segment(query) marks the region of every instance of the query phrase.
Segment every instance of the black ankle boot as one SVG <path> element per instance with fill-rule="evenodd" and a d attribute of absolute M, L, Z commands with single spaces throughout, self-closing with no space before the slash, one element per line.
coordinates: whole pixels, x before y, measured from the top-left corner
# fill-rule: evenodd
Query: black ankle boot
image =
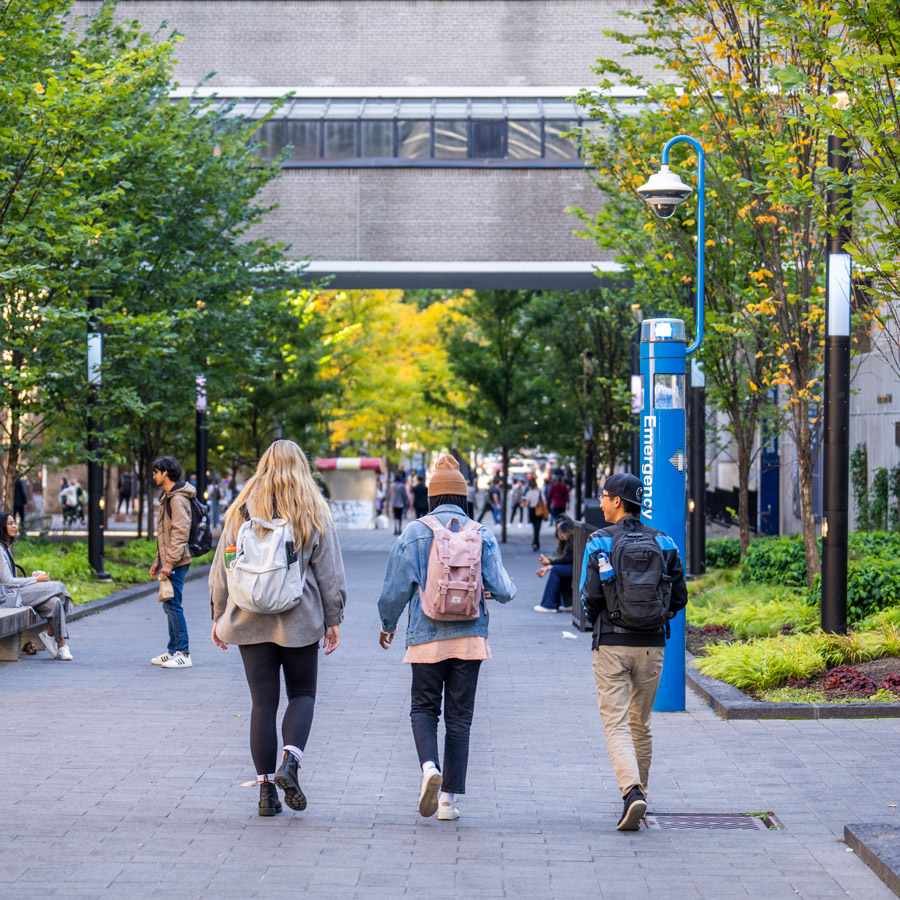
<path fill-rule="evenodd" d="M 260 789 L 259 802 L 259 816 L 273 816 L 282 812 L 282 804 L 278 797 L 276 785 L 272 782 L 264 781 L 259 784 Z"/>
<path fill-rule="evenodd" d="M 294 810 L 301 811 L 307 807 L 307 800 L 299 784 L 298 775 L 299 763 L 294 754 L 285 750 L 283 761 L 275 775 L 275 783 L 284 793 L 285 803 Z"/>

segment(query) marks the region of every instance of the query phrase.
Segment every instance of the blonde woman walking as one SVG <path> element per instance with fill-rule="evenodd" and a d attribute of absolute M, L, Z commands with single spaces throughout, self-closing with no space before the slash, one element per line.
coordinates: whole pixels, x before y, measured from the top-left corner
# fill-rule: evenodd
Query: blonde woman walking
<path fill-rule="evenodd" d="M 238 644 L 252 699 L 250 746 L 260 788 L 259 815 L 271 816 L 283 810 L 275 785 L 283 789 L 285 801 L 294 810 L 304 810 L 308 802 L 299 784 L 299 767 L 312 724 L 316 690 L 319 640 L 328 655 L 338 647 L 340 624 L 346 599 L 346 584 L 339 542 L 327 504 L 317 486 L 303 450 L 292 441 L 278 440 L 262 455 L 256 471 L 227 512 L 209 578 L 213 624 L 212 641 L 223 650 L 231 643 Z M 296 554 L 305 582 L 299 603 L 283 612 L 268 614 L 245 611 L 229 593 L 225 551 L 234 546 L 242 525 L 251 520 L 283 520 L 292 527 Z M 289 703 L 282 724 L 282 759 L 278 769 L 277 717 L 282 669 Z M 261 540 L 266 536 L 264 527 L 254 524 L 251 528 Z"/>

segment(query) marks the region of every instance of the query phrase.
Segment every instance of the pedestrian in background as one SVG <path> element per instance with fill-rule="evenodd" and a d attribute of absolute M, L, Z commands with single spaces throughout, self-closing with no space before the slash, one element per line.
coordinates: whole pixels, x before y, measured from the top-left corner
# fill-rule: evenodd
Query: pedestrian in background
<path fill-rule="evenodd" d="M 683 565 L 673 539 L 640 521 L 644 489 L 639 478 L 629 473 L 616 473 L 606 480 L 599 505 L 609 526 L 592 533 L 585 549 L 580 580 L 581 595 L 588 621 L 593 625 L 593 669 L 609 755 L 625 807 L 616 829 L 623 831 L 637 831 L 647 808 L 646 797 L 652 753 L 651 713 L 661 674 L 669 619 L 688 604 Z"/>
<path fill-rule="evenodd" d="M 535 611 L 544 613 L 551 612 L 567 612 L 572 610 L 572 588 L 575 523 L 567 517 L 563 517 L 557 522 L 556 533 L 558 544 L 556 558 L 540 555 L 541 568 L 537 570 L 538 577 L 547 577 L 541 603 L 534 607 Z"/>
<path fill-rule="evenodd" d="M 47 629 L 37 635 L 54 660 L 69 661 L 74 659 L 67 644 L 68 636 L 66 616 L 74 610 L 72 598 L 62 583 L 50 580 L 48 573 L 38 570 L 29 577 L 18 577 L 11 547 L 18 535 L 19 531 L 15 517 L 7 512 L 0 512 L 0 586 L 0 604 L 15 607 L 31 606 L 35 613 L 47 620 Z"/>
<path fill-rule="evenodd" d="M 153 483 L 163 490 L 157 514 L 157 555 L 150 569 L 150 576 L 155 579 L 159 576 L 171 584 L 171 596 L 165 597 L 161 590 L 162 607 L 167 617 L 169 640 L 166 652 L 152 658 L 151 663 L 167 669 L 190 668 L 193 664 L 190 656 L 188 631 L 182 604 L 184 580 L 190 567 L 191 557 L 188 546 L 192 521 L 191 500 L 196 494 L 195 488 L 183 480 L 181 466 L 173 456 L 164 456 L 152 462 Z"/>
<path fill-rule="evenodd" d="M 14 517 L 18 519 L 23 537 L 25 533 L 25 514 L 29 496 L 28 484 L 22 476 L 18 476 L 15 482 L 14 489 Z"/>
<path fill-rule="evenodd" d="M 547 515 L 547 504 L 541 491 L 539 479 L 535 476 L 524 495 L 522 503 L 527 508 L 529 520 L 533 530 L 532 551 L 539 551 L 540 528 Z"/>
<path fill-rule="evenodd" d="M 129 514 L 131 510 L 132 484 L 133 477 L 131 472 L 123 472 L 118 475 L 117 486 L 118 496 L 117 501 L 116 512 L 118 515 L 124 504 L 124 514 Z"/>
<path fill-rule="evenodd" d="M 555 524 L 561 516 L 565 515 L 569 499 L 569 490 L 564 482 L 562 471 L 558 471 L 553 482 L 550 486 L 547 495 L 551 523 Z"/>
<path fill-rule="evenodd" d="M 421 518 L 428 513 L 429 508 L 428 493 L 428 489 L 425 483 L 425 479 L 423 475 L 416 476 L 416 482 L 412 488 L 412 500 L 416 518 Z"/>
<path fill-rule="evenodd" d="M 394 545 L 388 563 L 378 607 L 381 618 L 380 646 L 388 650 L 404 609 L 409 608 L 405 662 L 412 664 L 412 682 L 410 719 L 422 773 L 418 812 L 426 818 L 437 812 L 440 820 L 458 819 L 457 796 L 465 793 L 470 730 L 481 661 L 489 658 L 487 597 L 506 603 L 517 593 L 503 566 L 497 541 L 490 529 L 480 527 L 480 580 L 474 619 L 443 620 L 430 617 L 423 611 L 422 596 L 428 589 L 429 560 L 435 539 L 433 527 L 458 531 L 471 530 L 472 520 L 465 514 L 466 482 L 453 455 L 439 457 L 429 484 L 430 516 L 412 523 Z M 445 734 L 443 767 L 439 760 L 437 734 L 443 699 Z"/>
<path fill-rule="evenodd" d="M 259 815 L 271 817 L 282 810 L 275 785 L 284 791 L 285 802 L 294 810 L 305 810 L 308 801 L 299 783 L 299 768 L 311 729 L 316 696 L 319 640 L 328 656 L 338 647 L 346 595 L 346 584 L 340 547 L 328 504 L 317 487 L 303 450 L 293 441 L 277 440 L 262 455 L 255 473 L 246 483 L 237 502 L 228 511 L 209 577 L 213 642 L 224 651 L 229 643 L 238 644 L 252 700 L 250 747 L 260 786 Z M 300 572 L 306 575 L 299 604 L 275 614 L 252 613 L 240 608 L 229 594 L 225 554 L 235 543 L 241 525 L 248 520 L 262 520 L 268 523 L 274 518 L 291 524 Z M 282 671 L 288 700 L 282 724 L 282 759 L 278 770 L 277 714 Z"/>
<path fill-rule="evenodd" d="M 398 471 L 390 487 L 390 503 L 392 510 L 395 524 L 394 529 L 394 534 L 399 535 L 402 530 L 402 522 L 405 511 L 409 505 L 409 499 L 405 482 L 405 475 L 402 471 Z"/>
<path fill-rule="evenodd" d="M 509 503 L 511 510 L 509 524 L 513 523 L 517 514 L 519 515 L 520 528 L 524 521 L 524 511 L 522 507 L 523 491 L 523 487 L 518 477 L 514 477 L 512 486 L 509 497 Z"/>

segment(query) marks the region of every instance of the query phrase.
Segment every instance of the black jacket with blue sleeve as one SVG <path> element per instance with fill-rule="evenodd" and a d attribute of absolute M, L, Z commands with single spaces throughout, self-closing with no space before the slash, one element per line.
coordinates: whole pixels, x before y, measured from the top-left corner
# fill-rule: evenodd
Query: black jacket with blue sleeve
<path fill-rule="evenodd" d="M 580 579 L 580 591 L 582 603 L 588 620 L 593 626 L 593 650 L 602 645 L 635 646 L 644 647 L 665 645 L 666 637 L 665 625 L 654 632 L 635 632 L 612 623 L 607 613 L 607 605 L 598 568 L 598 558 L 601 553 L 610 554 L 614 537 L 618 530 L 630 532 L 641 531 L 654 536 L 665 560 L 666 571 L 671 582 L 670 618 L 685 607 L 688 599 L 683 565 L 675 543 L 671 537 L 643 523 L 638 516 L 630 514 L 617 523 L 594 532 L 588 540 L 583 557 Z"/>

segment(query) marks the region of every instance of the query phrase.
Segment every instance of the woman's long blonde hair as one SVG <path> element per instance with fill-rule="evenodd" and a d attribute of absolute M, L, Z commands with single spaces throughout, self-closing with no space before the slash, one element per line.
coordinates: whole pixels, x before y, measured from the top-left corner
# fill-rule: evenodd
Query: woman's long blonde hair
<path fill-rule="evenodd" d="M 315 481 L 305 454 L 297 444 L 289 440 L 276 440 L 262 455 L 256 469 L 226 513 L 225 527 L 237 532 L 243 519 L 241 508 L 245 508 L 250 518 L 258 518 L 269 521 L 274 517 L 284 519 L 292 526 L 297 546 L 308 544 L 314 532 L 323 533 L 332 522 L 330 510 Z"/>

